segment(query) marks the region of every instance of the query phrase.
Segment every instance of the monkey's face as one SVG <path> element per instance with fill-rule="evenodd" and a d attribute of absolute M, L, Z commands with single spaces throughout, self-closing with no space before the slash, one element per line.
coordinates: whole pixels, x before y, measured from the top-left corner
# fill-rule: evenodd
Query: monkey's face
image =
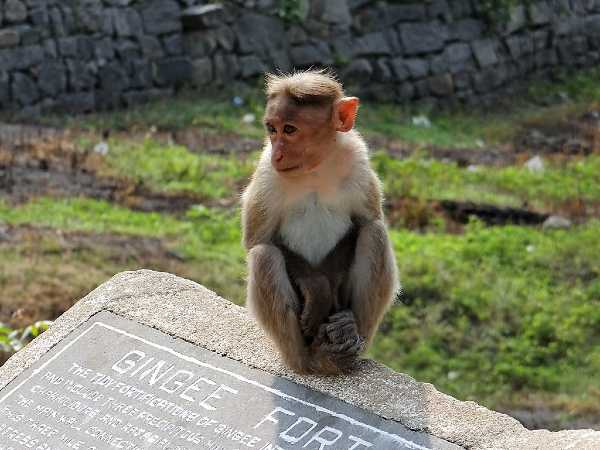
<path fill-rule="evenodd" d="M 332 106 L 308 105 L 300 106 L 286 95 L 279 95 L 268 100 L 264 120 L 266 131 L 271 143 L 271 164 L 280 175 L 287 177 L 297 177 L 314 171 L 326 158 L 331 145 L 335 140 L 336 129 L 332 117 Z"/>

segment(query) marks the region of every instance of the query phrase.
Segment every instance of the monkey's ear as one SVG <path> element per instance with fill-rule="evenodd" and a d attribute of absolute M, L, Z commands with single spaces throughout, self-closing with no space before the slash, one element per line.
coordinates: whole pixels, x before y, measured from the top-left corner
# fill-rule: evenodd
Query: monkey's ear
<path fill-rule="evenodd" d="M 335 121 L 336 131 L 347 132 L 353 128 L 355 121 L 359 105 L 359 99 L 356 97 L 344 97 L 337 101 L 334 107 Z"/>

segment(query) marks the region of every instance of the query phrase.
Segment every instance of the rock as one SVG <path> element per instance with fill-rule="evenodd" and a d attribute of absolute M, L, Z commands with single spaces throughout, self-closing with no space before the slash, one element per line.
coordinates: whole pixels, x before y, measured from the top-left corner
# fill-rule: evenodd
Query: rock
<path fill-rule="evenodd" d="M 430 92 L 435 96 L 444 97 L 452 95 L 454 91 L 454 86 L 452 76 L 449 74 L 445 74 L 433 77 L 428 79 L 429 87 Z"/>
<path fill-rule="evenodd" d="M 222 54 L 216 54 L 213 59 L 214 73 L 214 77 L 215 81 L 222 84 L 230 81 L 234 79 L 239 73 L 240 69 L 237 57 L 233 54 L 224 55 Z"/>
<path fill-rule="evenodd" d="M 408 59 L 404 61 L 404 62 L 412 79 L 417 79 L 422 78 L 428 75 L 430 69 L 430 65 L 428 60 L 424 59 Z"/>
<path fill-rule="evenodd" d="M 185 57 L 173 57 L 171 58 L 163 59 L 154 63 L 153 71 L 156 82 L 161 85 L 177 85 L 191 80 L 193 73 L 193 67 L 191 61 Z"/>
<path fill-rule="evenodd" d="M 42 62 L 44 60 L 45 54 L 43 48 L 37 44 L 33 46 L 19 47 L 8 50 L 0 51 L 0 68 L 7 70 L 24 70 Z"/>
<path fill-rule="evenodd" d="M 15 23 L 24 22 L 27 18 L 27 9 L 26 4 L 19 0 L 6 0 L 4 7 L 4 18 L 7 22 L 11 23 Z"/>
<path fill-rule="evenodd" d="M 96 41 L 94 45 L 94 51 L 95 57 L 103 61 L 104 62 L 109 61 L 115 57 L 115 52 L 113 47 L 113 43 L 112 39 L 108 38 L 104 38 Z"/>
<path fill-rule="evenodd" d="M 142 20 L 138 12 L 130 8 L 125 9 L 113 9 L 112 12 L 113 27 L 117 35 L 125 37 L 141 35 L 143 30 Z"/>
<path fill-rule="evenodd" d="M 40 65 L 38 75 L 38 87 L 43 94 L 51 97 L 55 97 L 66 90 L 67 84 L 67 71 L 64 65 L 59 61 L 46 61 Z"/>
<path fill-rule="evenodd" d="M 183 46 L 183 40 L 181 34 L 172 34 L 174 35 L 165 36 L 162 40 L 164 48 L 167 54 L 172 56 L 176 56 L 180 55 L 184 53 Z"/>
<path fill-rule="evenodd" d="M 414 97 L 415 91 L 413 84 L 409 83 L 402 83 L 395 89 L 396 93 L 396 98 L 400 101 L 405 101 L 410 100 Z"/>
<path fill-rule="evenodd" d="M 202 31 L 197 31 L 184 34 L 184 47 L 189 55 L 193 57 L 201 57 L 211 55 L 219 48 L 229 52 L 233 51 L 235 43 L 236 37 L 235 33 L 228 27 L 224 27 Z"/>
<path fill-rule="evenodd" d="M 61 56 L 66 57 L 77 57 L 77 37 L 66 37 L 58 39 L 58 49 Z"/>
<path fill-rule="evenodd" d="M 600 14 L 598 15 L 590 16 L 585 19 L 584 29 L 586 33 L 589 37 L 596 36 L 600 36 Z"/>
<path fill-rule="evenodd" d="M 529 5 L 529 18 L 532 24 L 537 26 L 546 24 L 550 22 L 552 12 L 551 14 L 550 8 L 547 2 L 541 1 L 542 2 L 533 3 Z"/>
<path fill-rule="evenodd" d="M 298 68 L 305 68 L 316 65 L 317 66 L 330 65 L 334 62 L 329 47 L 324 42 L 320 41 L 316 44 L 308 44 L 292 48 L 291 53 L 291 59 L 294 66 Z"/>
<path fill-rule="evenodd" d="M 525 167 L 531 172 L 543 172 L 545 167 L 544 163 L 542 159 L 539 155 L 537 155 L 525 162 Z"/>
<path fill-rule="evenodd" d="M 79 59 L 88 61 L 93 59 L 95 51 L 95 40 L 91 37 L 85 36 L 81 36 L 76 38 L 77 51 L 76 55 Z"/>
<path fill-rule="evenodd" d="M 405 22 L 420 21 L 426 19 L 426 12 L 425 5 L 420 3 L 411 3 L 413 4 L 388 5 L 382 18 L 381 27 L 393 25 L 399 22 Z"/>
<path fill-rule="evenodd" d="M 219 26 L 224 23 L 224 10 L 223 5 L 219 3 L 193 7 L 186 9 L 182 12 L 182 22 L 184 31 L 202 30 L 207 28 L 211 28 Z"/>
<path fill-rule="evenodd" d="M 347 80 L 352 83 L 360 83 L 364 82 L 369 81 L 373 73 L 373 68 L 369 62 L 365 59 L 356 59 L 349 64 L 344 70 L 342 74 L 342 78 Z"/>
<path fill-rule="evenodd" d="M 572 222 L 568 219 L 558 215 L 551 215 L 544 221 L 542 227 L 545 229 L 567 229 L 572 227 Z"/>
<path fill-rule="evenodd" d="M 470 16 L 473 12 L 473 8 L 470 0 L 453 0 L 448 3 L 450 7 L 453 19 L 458 19 Z"/>
<path fill-rule="evenodd" d="M 410 75 L 410 74 L 403 58 L 399 57 L 391 60 L 390 65 L 393 75 L 396 81 L 405 81 Z"/>
<path fill-rule="evenodd" d="M 125 91 L 129 86 L 129 79 L 125 70 L 117 62 L 104 66 L 98 73 L 100 84 L 100 90 L 118 92 Z"/>
<path fill-rule="evenodd" d="M 156 35 L 172 33 L 181 31 L 182 27 L 181 20 L 181 11 L 178 3 L 173 0 L 153 0 L 148 2 L 143 2 L 143 9 L 141 9 L 141 15 L 145 29 L 147 33 Z"/>
<path fill-rule="evenodd" d="M 385 83 L 392 81 L 393 76 L 392 75 L 392 71 L 390 67 L 390 60 L 383 58 L 378 58 L 373 64 L 372 62 L 374 80 L 378 82 Z"/>
<path fill-rule="evenodd" d="M 0 70 L 0 107 L 6 104 L 10 101 L 10 85 L 8 73 L 4 72 Z"/>
<path fill-rule="evenodd" d="M 526 26 L 527 22 L 527 17 L 525 7 L 524 5 L 517 5 L 510 8 L 510 12 L 509 19 L 505 27 L 505 34 L 512 34 L 521 30 Z"/>
<path fill-rule="evenodd" d="M 239 62 L 241 69 L 241 74 L 242 78 L 249 78 L 255 76 L 265 73 L 266 67 L 259 58 L 253 55 L 249 56 L 240 57 Z"/>
<path fill-rule="evenodd" d="M 389 42 L 385 38 L 383 32 L 378 32 L 374 33 L 370 33 L 355 40 L 353 44 L 353 51 L 355 56 L 378 55 L 390 55 L 392 52 Z"/>
<path fill-rule="evenodd" d="M 93 151 L 93 152 L 101 155 L 102 156 L 106 156 L 109 152 L 110 149 L 108 143 L 104 141 L 100 142 L 94 146 Z"/>
<path fill-rule="evenodd" d="M 132 71 L 131 69 L 130 87 L 137 89 L 144 89 L 149 88 L 153 86 L 153 76 L 152 63 L 148 61 L 144 60 L 138 60 L 131 63 Z"/>
<path fill-rule="evenodd" d="M 470 45 L 464 43 L 449 44 L 444 51 L 443 56 L 451 73 L 457 73 L 469 70 L 473 66 L 472 51 Z"/>
<path fill-rule="evenodd" d="M 237 38 L 239 49 L 242 54 L 249 54 L 256 53 L 262 58 L 267 59 L 275 51 L 285 48 L 285 29 L 282 21 L 274 17 L 270 17 L 252 13 L 244 13 L 236 22 L 234 26 L 235 34 Z"/>
<path fill-rule="evenodd" d="M 20 35 L 16 29 L 0 29 L 0 48 L 14 47 L 19 44 L 20 40 Z"/>
<path fill-rule="evenodd" d="M 143 57 L 150 59 L 158 59 L 164 57 L 165 53 L 162 46 L 160 41 L 157 37 L 153 36 L 144 35 L 138 37 L 138 43 L 140 47 Z"/>
<path fill-rule="evenodd" d="M 420 116 L 416 116 L 412 117 L 411 122 L 413 126 L 424 128 L 431 128 L 432 124 L 428 117 L 422 115 Z"/>
<path fill-rule="evenodd" d="M 22 73 L 14 73 L 12 76 L 12 83 L 11 88 L 12 94 L 12 98 L 24 106 L 28 106 L 33 104 L 40 98 L 40 94 L 35 82 L 29 76 Z"/>
<path fill-rule="evenodd" d="M 352 20 L 349 7 L 347 0 L 313 0 L 311 6 L 313 16 L 318 20 L 326 23 L 338 25 L 342 27 L 347 27 L 351 24 Z"/>
<path fill-rule="evenodd" d="M 93 111 L 96 105 L 95 98 L 95 94 L 92 92 L 83 92 L 81 93 L 70 93 L 61 95 L 58 99 L 58 105 L 61 110 L 72 113 L 84 113 Z"/>
<path fill-rule="evenodd" d="M 449 24 L 449 35 L 451 40 L 470 41 L 480 38 L 483 34 L 484 30 L 484 26 L 481 21 L 473 19 L 465 19 L 456 21 Z"/>
<path fill-rule="evenodd" d="M 69 59 L 66 62 L 68 74 L 68 85 L 71 91 L 77 91 L 90 90 L 96 83 L 97 66 L 92 63 L 86 63 L 79 60 Z"/>
<path fill-rule="evenodd" d="M 452 20 L 452 14 L 447 0 L 432 0 L 428 5 L 427 12 L 428 16 L 433 19 L 439 19 L 448 22 Z"/>
<path fill-rule="evenodd" d="M 432 22 L 430 23 L 409 23 L 400 25 L 399 30 L 400 38 L 405 50 L 405 54 L 410 55 L 433 52 L 441 50 L 449 36 L 447 27 L 438 22 Z"/>
<path fill-rule="evenodd" d="M 298 25 L 291 25 L 286 32 L 287 38 L 290 44 L 294 45 L 303 44 L 308 41 L 308 36 L 304 29 Z"/>
<path fill-rule="evenodd" d="M 484 68 L 490 65 L 496 64 L 498 62 L 498 58 L 495 47 L 496 45 L 495 41 L 488 39 L 482 39 L 472 43 L 473 52 L 478 63 L 481 68 Z"/>
<path fill-rule="evenodd" d="M 293 68 L 291 62 L 288 52 L 284 50 L 278 50 L 272 52 L 271 58 L 271 62 L 269 70 L 280 71 L 284 73 L 290 72 Z"/>

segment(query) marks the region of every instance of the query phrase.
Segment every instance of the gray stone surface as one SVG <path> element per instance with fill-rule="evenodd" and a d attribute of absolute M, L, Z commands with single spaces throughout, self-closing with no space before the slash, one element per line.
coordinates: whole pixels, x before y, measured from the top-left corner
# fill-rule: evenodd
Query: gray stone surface
<path fill-rule="evenodd" d="M 20 0 L 6 0 L 4 3 L 4 18 L 7 22 L 12 23 L 17 23 L 25 21 L 27 17 L 27 6 Z"/>
<path fill-rule="evenodd" d="M 399 29 L 400 33 L 400 37 L 406 54 L 411 55 L 423 53 L 434 52 L 442 49 L 449 35 L 446 26 L 438 22 L 433 22 L 429 23 L 410 23 L 401 25 Z"/>
<path fill-rule="evenodd" d="M 459 450 L 459 447 L 426 434 L 412 431 L 403 426 L 313 390 L 262 371 L 252 369 L 238 362 L 106 311 L 94 315 L 0 393 L 0 424 L 20 431 L 31 442 L 37 440 L 58 448 L 69 442 L 78 443 L 80 447 L 141 447 L 151 444 L 159 448 L 186 448 L 219 444 L 219 449 L 260 448 L 276 444 L 286 449 L 315 448 L 325 442 L 340 448 L 369 448 L 390 450 L 431 449 Z M 7 433 L 7 441 L 22 439 Z M 73 402 L 79 402 L 79 408 L 71 408 Z"/>
<path fill-rule="evenodd" d="M 597 66 L 600 56 L 600 0 L 539 0 L 512 8 L 508 22 L 491 25 L 486 20 L 481 2 L 470 0 L 429 0 L 425 2 L 384 0 L 303 0 L 281 6 L 277 0 L 225 0 L 218 2 L 195 0 L 76 0 L 0 0 L 0 66 L 10 79 L 18 72 L 32 80 L 41 95 L 40 105 L 53 103 L 55 89 L 38 76 L 40 64 L 57 62 L 69 67 L 69 76 L 79 77 L 77 68 L 82 68 L 80 80 L 70 79 L 64 93 L 75 94 L 82 90 L 94 90 L 92 98 L 104 99 L 107 94 L 101 68 L 116 61 L 126 73 L 128 87 L 115 98 L 93 103 L 106 107 L 148 98 L 186 86 L 184 73 L 193 73 L 194 61 L 209 58 L 213 69 L 199 74 L 197 86 L 221 86 L 232 81 L 253 85 L 262 77 L 260 69 L 288 71 L 311 67 L 331 66 L 344 77 L 343 82 L 353 85 L 355 95 L 402 102 L 409 98 L 427 97 L 426 102 L 440 103 L 431 97 L 429 76 L 466 74 L 463 79 L 478 80 L 476 92 L 471 91 L 472 86 L 455 83 L 453 95 L 444 98 L 444 103 L 451 104 L 484 94 L 486 103 L 503 94 L 497 87 L 532 75 L 548 77 L 561 68 L 577 68 Z M 372 80 L 379 85 L 361 84 L 351 78 L 368 67 L 372 68 Z M 182 58 L 171 71 L 160 62 L 170 57 Z M 489 75 L 488 68 L 501 65 L 500 75 Z M 20 103 L 3 101 L 2 107 L 18 108 Z M 150 67 L 158 67 L 159 76 L 149 77 Z M 357 59 L 366 60 L 351 68 L 347 67 Z"/>
<path fill-rule="evenodd" d="M 4 29 L 0 31 L 0 48 L 13 47 L 19 44 L 20 40 L 20 36 L 19 32 L 15 29 Z"/>
<path fill-rule="evenodd" d="M 0 393 L 6 395 L 9 391 L 6 386 L 38 361 L 43 365 L 45 354 L 50 351 L 60 351 L 60 343 L 78 327 L 100 311 L 109 311 L 123 318 L 149 327 L 250 367 L 304 386 L 386 419 L 395 421 L 412 430 L 418 430 L 467 448 L 482 449 L 501 449 L 554 450 L 570 448 L 581 450 L 597 449 L 600 445 L 600 432 L 589 430 L 568 430 L 557 432 L 542 430 L 528 431 L 514 419 L 486 409 L 472 402 L 461 402 L 436 390 L 431 384 L 417 382 L 410 377 L 393 371 L 373 361 L 363 360 L 354 372 L 346 376 L 330 377 L 299 376 L 284 367 L 272 345 L 243 308 L 233 305 L 193 282 L 167 274 L 148 271 L 138 271 L 119 274 L 84 298 L 57 320 L 50 329 L 13 357 L 0 369 Z M 120 346 L 111 346 L 111 353 Z"/>

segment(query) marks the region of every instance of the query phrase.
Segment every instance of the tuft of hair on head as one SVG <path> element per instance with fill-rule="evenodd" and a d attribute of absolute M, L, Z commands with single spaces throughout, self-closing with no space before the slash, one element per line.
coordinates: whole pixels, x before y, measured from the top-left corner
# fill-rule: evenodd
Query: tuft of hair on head
<path fill-rule="evenodd" d="M 289 97 L 298 105 L 318 105 L 331 104 L 343 97 L 344 95 L 343 87 L 333 72 L 328 69 L 311 69 L 304 71 L 299 71 L 288 74 L 277 74 L 267 73 L 265 77 L 267 98 L 270 99 L 283 94 Z"/>

